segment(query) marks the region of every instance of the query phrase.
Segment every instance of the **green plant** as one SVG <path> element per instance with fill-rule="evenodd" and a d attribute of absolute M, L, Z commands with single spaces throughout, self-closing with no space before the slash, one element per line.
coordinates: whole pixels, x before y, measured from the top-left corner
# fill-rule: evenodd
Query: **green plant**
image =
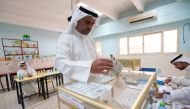
<path fill-rule="evenodd" d="M 23 34 L 23 38 L 30 38 L 30 35 L 26 34 Z"/>

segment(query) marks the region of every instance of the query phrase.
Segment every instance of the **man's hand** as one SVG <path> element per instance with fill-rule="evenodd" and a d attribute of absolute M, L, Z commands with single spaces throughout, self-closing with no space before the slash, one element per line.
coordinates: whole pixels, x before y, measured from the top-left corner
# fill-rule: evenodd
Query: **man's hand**
<path fill-rule="evenodd" d="M 154 96 L 157 98 L 163 98 L 164 93 L 162 92 L 160 92 L 156 91 L 155 93 L 154 91 Z"/>
<path fill-rule="evenodd" d="M 91 72 L 94 73 L 108 73 L 108 71 L 112 69 L 113 68 L 113 64 L 111 60 L 109 59 L 103 58 L 99 58 L 95 60 L 94 60 L 91 66 Z M 107 72 L 105 72 L 106 70 Z"/>
<path fill-rule="evenodd" d="M 167 84 L 171 82 L 171 78 L 170 77 L 166 79 L 165 82 Z"/>

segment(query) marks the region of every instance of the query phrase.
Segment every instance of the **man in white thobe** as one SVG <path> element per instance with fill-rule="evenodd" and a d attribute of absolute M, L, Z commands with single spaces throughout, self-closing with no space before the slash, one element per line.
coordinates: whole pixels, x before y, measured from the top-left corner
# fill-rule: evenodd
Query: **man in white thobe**
<path fill-rule="evenodd" d="M 182 54 L 181 54 L 177 56 L 170 62 L 170 63 L 174 65 L 177 69 L 181 70 L 185 70 L 185 74 L 184 78 L 180 77 L 174 77 L 170 79 L 166 79 L 166 83 L 170 82 L 176 84 L 180 86 L 189 86 L 190 84 L 190 64 L 189 66 L 190 62 L 190 59 Z"/>
<path fill-rule="evenodd" d="M 190 107 L 190 59 L 182 54 L 180 54 L 180 55 L 174 58 L 171 62 L 171 64 L 173 64 L 177 69 L 181 70 L 185 70 L 185 74 L 184 78 L 172 78 L 171 82 L 179 85 L 186 86 L 184 87 L 183 88 L 172 91 L 170 93 L 172 100 L 176 100 L 181 102 L 183 104 L 188 106 L 186 107 Z"/>
<path fill-rule="evenodd" d="M 22 62 L 18 63 L 19 70 L 17 72 L 17 77 L 19 77 L 21 73 L 22 77 L 27 77 L 32 76 L 38 73 L 26 62 L 24 61 L 20 61 Z M 33 94 L 36 94 L 35 89 L 34 83 L 33 82 L 35 81 L 24 81 L 26 82 L 22 82 L 23 87 L 22 87 L 24 92 L 24 96 L 29 96 Z"/>
<path fill-rule="evenodd" d="M 55 67 L 56 67 L 58 71 L 62 72 L 64 76 L 64 83 L 68 83 L 72 80 L 77 80 L 83 82 L 87 82 L 90 75 L 90 73 L 107 73 L 104 71 L 108 71 L 112 69 L 113 65 L 111 60 L 110 59 L 102 58 L 97 58 L 97 56 L 95 46 L 93 41 L 91 37 L 90 36 L 91 31 L 97 20 L 98 16 L 97 14 L 90 9 L 86 7 L 78 7 L 73 13 L 68 27 L 64 33 L 59 37 L 57 44 L 56 60 Z"/>
<path fill-rule="evenodd" d="M 181 70 L 185 70 L 185 74 L 186 73 L 184 78 L 172 78 L 171 80 L 167 80 L 167 81 L 171 81 L 173 83 L 184 86 L 183 88 L 170 91 L 168 96 L 170 102 L 171 101 L 175 101 L 180 102 L 183 106 L 184 104 L 184 109 L 189 108 L 190 108 L 190 87 L 189 83 L 190 79 L 190 59 L 182 54 L 181 54 L 177 56 L 171 61 L 171 65 L 172 63 L 177 69 Z M 163 93 L 162 93 L 157 96 L 158 97 L 162 97 L 163 95 Z"/>

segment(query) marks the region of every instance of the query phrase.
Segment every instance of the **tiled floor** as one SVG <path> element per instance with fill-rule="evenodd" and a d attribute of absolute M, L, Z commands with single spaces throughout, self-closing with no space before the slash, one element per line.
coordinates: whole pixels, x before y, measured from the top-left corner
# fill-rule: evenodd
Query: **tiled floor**
<path fill-rule="evenodd" d="M 55 91 L 54 90 L 51 84 L 48 84 L 49 91 L 51 93 L 50 96 L 48 99 L 44 100 L 42 96 L 37 95 L 31 96 L 33 97 L 25 98 L 24 101 L 25 105 L 25 109 L 58 109 L 58 105 L 57 96 L 56 92 L 52 93 L 51 92 Z M 19 103 L 18 105 L 16 90 L 13 90 L 9 91 L 5 91 L 7 92 L 0 91 L 0 109 L 22 109 L 22 107 Z M 36 86 L 36 91 L 37 89 L 37 84 Z M 55 82 L 54 80 L 54 84 L 55 86 Z"/>
<path fill-rule="evenodd" d="M 24 101 L 26 109 L 57 109 L 58 107 L 57 97 L 56 93 L 52 93 L 51 95 L 50 93 L 50 98 L 45 100 L 44 101 L 43 97 L 37 95 L 24 99 Z M 13 90 L 12 91 L 4 93 L 1 93 L 0 96 L 0 109 L 22 109 L 21 105 L 19 103 L 18 105 L 16 92 L 17 91 Z"/>

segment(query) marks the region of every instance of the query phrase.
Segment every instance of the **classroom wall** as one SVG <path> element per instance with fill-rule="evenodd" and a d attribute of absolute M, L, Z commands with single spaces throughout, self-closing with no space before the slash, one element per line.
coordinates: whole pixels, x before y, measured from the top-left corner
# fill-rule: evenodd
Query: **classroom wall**
<path fill-rule="evenodd" d="M 185 37 L 186 43 L 183 43 L 182 37 L 183 35 L 183 24 L 187 22 L 189 22 L 190 24 L 190 20 L 185 20 L 187 21 L 183 21 L 175 23 L 159 26 L 138 31 L 133 31 L 126 34 L 118 34 L 105 37 L 98 38 L 94 39 L 97 41 L 101 41 L 102 43 L 102 51 L 103 56 L 107 57 L 111 54 L 115 55 L 116 57 L 129 58 L 137 58 L 141 59 L 141 67 L 150 67 L 162 69 L 161 70 L 164 75 L 173 75 L 179 76 L 184 74 L 184 71 L 181 71 L 176 69 L 169 63 L 172 58 L 173 57 L 180 53 L 184 53 L 188 55 L 190 58 L 190 32 L 188 27 L 185 27 Z M 119 38 L 123 37 L 134 36 L 138 34 L 143 34 L 147 32 L 154 32 L 163 30 L 174 29 L 174 28 L 178 28 L 179 34 L 178 39 L 178 52 L 176 53 L 168 53 L 162 54 L 164 53 L 152 54 L 143 54 L 137 55 L 139 54 L 134 55 L 130 55 L 122 56 L 119 55 Z"/>
<path fill-rule="evenodd" d="M 178 29 L 178 52 L 186 52 L 190 51 L 190 31 L 189 29 L 190 27 L 186 26 L 185 27 L 184 26 L 184 24 L 189 23 L 190 25 L 190 19 L 186 20 L 173 23 L 161 25 L 147 28 L 134 31 L 130 31 L 125 33 L 116 34 L 112 35 L 108 35 L 104 37 L 93 38 L 96 40 L 94 41 L 101 41 L 102 43 L 102 47 L 103 55 L 107 55 L 111 54 L 111 53 L 115 55 L 119 55 L 119 39 L 123 37 L 128 37 L 142 35 L 148 33 L 152 33 L 161 31 L 174 29 Z M 185 36 L 185 43 L 183 43 L 183 35 Z M 184 32 L 183 34 L 183 28 L 183 26 L 184 28 Z"/>
<path fill-rule="evenodd" d="M 135 70 L 137 70 L 141 67 L 155 68 L 160 69 L 161 69 L 161 75 L 164 76 L 184 76 L 184 73 L 186 72 L 177 69 L 171 64 L 170 63 L 171 59 L 179 54 L 175 53 L 170 53 L 168 54 L 152 54 L 136 55 L 121 56 L 117 56 L 117 58 L 132 59 L 140 59 L 141 63 L 141 66 L 136 68 Z M 184 52 L 184 55 L 190 57 L 190 52 Z M 126 68 L 130 70 L 132 69 L 130 68 Z"/>
<path fill-rule="evenodd" d="M 102 42 L 102 46 L 103 56 L 107 57 L 111 54 L 115 55 L 116 57 L 129 58 L 137 58 L 141 59 L 141 67 L 153 67 L 160 68 L 163 74 L 166 75 L 176 75 L 176 76 L 185 74 L 184 73 L 184 71 L 180 71 L 176 69 L 169 63 L 172 57 L 180 53 L 184 53 L 188 55 L 190 58 L 190 28 L 188 25 L 184 26 L 184 24 L 189 23 L 190 25 L 190 15 L 188 10 L 190 9 L 190 1 L 186 0 L 182 1 L 184 2 L 177 2 L 156 8 L 157 12 L 157 20 L 150 21 L 138 23 L 136 24 L 130 24 L 127 22 L 127 18 L 123 18 L 109 23 L 106 23 L 97 27 L 93 33 L 93 37 L 95 38 L 95 41 L 100 41 Z M 124 37 L 134 36 L 141 35 L 146 33 L 150 33 L 157 32 L 165 30 L 175 29 L 177 28 L 179 33 L 178 36 L 179 40 L 178 41 L 179 45 L 178 46 L 178 52 L 176 53 L 162 54 L 163 53 L 155 54 L 148 54 L 132 55 L 120 56 L 119 53 L 119 38 Z M 183 34 L 185 37 L 185 43 L 183 43 Z M 183 32 L 184 29 L 184 34 Z"/>
<path fill-rule="evenodd" d="M 61 33 L 59 32 L 50 31 L 46 30 L 33 28 L 29 27 L 20 26 L 11 24 L 3 23 L 0 22 L 0 38 L 9 38 L 18 39 L 22 39 L 22 35 L 25 34 L 29 34 L 31 40 L 38 41 L 39 48 L 39 52 L 40 56 L 47 56 L 55 54 L 56 46 L 56 42 L 58 38 Z M 0 45 L 0 57 L 3 58 L 4 56 L 2 45 L 1 43 Z"/>

